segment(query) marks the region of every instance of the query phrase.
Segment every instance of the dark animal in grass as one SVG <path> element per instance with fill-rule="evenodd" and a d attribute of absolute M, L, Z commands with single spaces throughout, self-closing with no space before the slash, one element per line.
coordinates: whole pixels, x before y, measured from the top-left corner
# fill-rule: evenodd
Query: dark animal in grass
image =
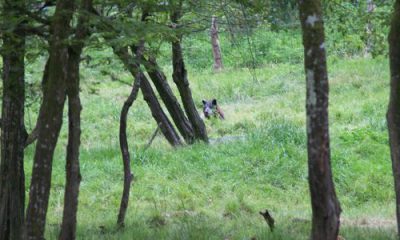
<path fill-rule="evenodd" d="M 214 99 L 210 101 L 204 100 L 202 100 L 203 106 L 203 112 L 205 117 L 209 119 L 212 116 L 217 117 L 217 116 L 221 119 L 226 119 L 224 118 L 224 114 L 223 112 L 218 105 L 216 99 Z"/>

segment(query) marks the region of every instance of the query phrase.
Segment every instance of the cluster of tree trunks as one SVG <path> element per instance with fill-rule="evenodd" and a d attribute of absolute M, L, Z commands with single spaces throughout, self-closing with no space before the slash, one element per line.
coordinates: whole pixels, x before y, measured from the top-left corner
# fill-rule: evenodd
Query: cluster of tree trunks
<path fill-rule="evenodd" d="M 67 83 L 69 76 L 69 49 L 65 42 L 68 38 L 71 30 L 70 24 L 75 6 L 75 0 L 57 0 L 56 10 L 53 17 L 51 25 L 50 53 L 48 78 L 43 87 L 43 100 L 39 114 L 39 133 L 35 150 L 29 199 L 26 217 L 26 239 L 42 239 L 44 234 L 47 210 L 51 183 L 52 163 L 54 152 L 62 122 L 63 110 L 66 97 Z"/>
<path fill-rule="evenodd" d="M 306 101 L 307 129 L 307 139 L 309 183 L 311 197 L 312 213 L 312 226 L 311 239 L 317 239 L 336 240 L 338 236 L 340 221 L 340 205 L 336 195 L 332 175 L 330 160 L 329 129 L 328 114 L 328 105 L 329 87 L 326 62 L 325 40 L 324 35 L 324 28 L 321 3 L 320 0 L 305 0 L 299 2 L 299 12 L 303 35 L 304 55 L 304 61 L 306 76 Z"/>
<path fill-rule="evenodd" d="M 200 139 L 204 141 L 204 142 L 208 142 L 208 138 L 206 129 L 205 125 L 198 112 L 194 103 L 189 83 L 187 76 L 187 72 L 184 61 L 183 57 L 183 53 L 181 45 L 182 36 L 178 35 L 172 43 L 172 54 L 173 76 L 173 80 L 177 86 L 179 92 L 183 103 L 184 108 L 190 122 L 191 122 L 194 132 L 195 139 Z M 178 24 L 180 19 L 182 15 L 181 6 L 171 14 L 171 21 L 176 25 Z M 181 0 L 180 5 L 183 4 Z"/>

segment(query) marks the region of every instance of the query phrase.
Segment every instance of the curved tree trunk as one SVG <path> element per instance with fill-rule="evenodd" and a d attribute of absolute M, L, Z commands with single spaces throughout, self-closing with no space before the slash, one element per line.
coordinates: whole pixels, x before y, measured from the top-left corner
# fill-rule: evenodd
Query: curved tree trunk
<path fill-rule="evenodd" d="M 44 235 L 49 196 L 51 183 L 52 163 L 55 148 L 58 138 L 62 123 L 63 110 L 66 94 L 66 86 L 68 67 L 68 49 L 65 43 L 70 31 L 70 24 L 74 7 L 74 0 L 58 0 L 51 27 L 53 32 L 50 44 L 50 51 L 49 74 L 48 81 L 44 84 L 43 101 L 40 108 L 39 117 L 39 131 L 34 158 L 29 200 L 26 217 L 26 239 L 33 240 L 43 239 Z"/>
<path fill-rule="evenodd" d="M 183 52 L 181 46 L 181 36 L 178 39 L 172 42 L 172 51 L 173 73 L 173 79 L 177 86 L 178 90 L 180 93 L 182 102 L 186 113 L 191 123 L 194 130 L 195 137 L 197 140 L 201 140 L 208 143 L 208 138 L 206 129 L 205 125 L 198 112 L 194 103 L 191 91 L 187 77 L 187 73 L 184 62 L 183 57 Z M 171 21 L 177 25 L 181 15 L 180 10 L 179 10 L 171 14 Z"/>
<path fill-rule="evenodd" d="M 389 134 L 389 139 L 393 173 L 396 198 L 396 210 L 398 234 L 400 239 L 400 0 L 396 0 L 393 17 L 392 16 L 391 29 L 389 35 L 389 47 L 390 69 L 391 76 L 390 87 L 390 97 L 387 115 L 387 119 Z"/>
<path fill-rule="evenodd" d="M 75 38 L 76 43 L 69 47 L 69 55 L 67 91 L 66 91 L 68 98 L 68 118 L 69 122 L 68 127 L 68 140 L 66 160 L 66 182 L 64 200 L 63 216 L 59 240 L 74 240 L 76 237 L 77 216 L 79 189 L 81 178 L 79 160 L 79 153 L 81 129 L 80 127 L 81 119 L 81 110 L 82 108 L 79 94 L 80 76 L 80 60 L 85 38 L 88 36 L 88 16 L 87 14 L 92 5 L 92 0 L 82 0 L 80 10 L 80 14 L 76 31 Z"/>
<path fill-rule="evenodd" d="M 311 196 L 312 214 L 312 229 L 311 238 L 315 240 L 336 240 L 338 235 L 340 222 L 340 205 L 336 195 L 332 175 L 330 160 L 329 127 L 328 116 L 328 103 L 329 87 L 327 71 L 323 20 L 320 0 L 306 0 L 299 1 L 300 17 L 302 27 L 307 87 L 306 109 L 307 115 L 307 134 L 309 177 L 309 184 Z"/>
<path fill-rule="evenodd" d="M 3 61 L 3 82 L 1 143 L 0 178 L 0 239 L 20 239 L 24 223 L 25 187 L 24 164 L 24 149 L 26 137 L 26 132 L 24 122 L 25 84 L 24 73 L 25 75 L 25 64 L 24 60 L 25 52 L 25 36 L 19 24 L 10 32 L 3 32 L 3 39 L 2 53 Z M 19 16 L 18 7 L 24 7 L 26 1 L 22 0 L 15 0 L 7 3 L 3 3 L 3 15 L 5 24 L 13 25 Z"/>
<path fill-rule="evenodd" d="M 143 58 L 142 60 L 148 74 L 157 90 L 159 94 L 170 114 L 176 126 L 183 137 L 188 144 L 192 144 L 194 141 L 194 134 L 193 129 L 191 124 L 185 115 L 178 101 L 174 95 L 169 85 L 166 77 L 158 65 L 155 59 L 148 59 Z"/>
<path fill-rule="evenodd" d="M 124 221 L 129 200 L 130 191 L 131 183 L 134 178 L 132 171 L 131 173 L 129 148 L 128 144 L 126 131 L 127 125 L 127 115 L 130 108 L 137 97 L 140 86 L 141 78 L 137 75 L 140 73 L 137 73 L 132 88 L 131 92 L 129 96 L 125 102 L 122 108 L 120 116 L 120 126 L 119 135 L 120 147 L 122 155 L 124 168 L 124 186 L 120 206 L 117 223 L 120 227 L 124 227 Z M 114 48 L 114 52 L 119 56 L 124 63 L 137 64 L 133 62 L 125 61 L 131 58 L 128 52 L 128 48 L 126 47 L 121 49 Z M 137 53 L 136 51 L 137 56 L 141 56 L 143 46 L 139 46 Z"/>

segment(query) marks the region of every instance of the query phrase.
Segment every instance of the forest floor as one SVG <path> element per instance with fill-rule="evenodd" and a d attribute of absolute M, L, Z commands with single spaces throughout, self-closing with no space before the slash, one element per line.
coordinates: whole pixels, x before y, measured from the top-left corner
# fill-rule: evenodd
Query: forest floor
<path fill-rule="evenodd" d="M 213 119 L 205 121 L 211 138 L 216 139 L 226 136 L 235 136 L 232 141 L 217 141 L 209 145 L 200 143 L 173 150 L 160 134 L 148 150 L 143 149 L 157 126 L 140 94 L 129 113 L 128 133 L 135 179 L 132 188 L 125 229 L 117 229 L 116 223 L 123 182 L 122 163 L 118 140 L 119 115 L 122 104 L 130 91 L 130 87 L 88 68 L 83 68 L 81 93 L 83 106 L 82 119 L 81 169 L 82 177 L 79 200 L 78 225 L 78 239 L 285 239 L 309 239 L 311 213 L 307 177 L 307 159 L 305 129 L 305 79 L 302 65 L 277 64 L 265 66 L 252 74 L 246 69 L 236 70 L 228 69 L 220 73 L 208 71 L 189 71 L 192 91 L 200 112 L 202 99 L 216 98 L 224 111 L 226 120 Z M 330 126 L 332 165 L 336 188 L 343 212 L 340 235 L 347 239 L 396 239 L 394 193 L 385 117 L 389 91 L 388 61 L 381 59 L 354 59 L 329 62 L 330 94 Z M 46 231 L 47 239 L 57 239 L 63 208 L 65 151 L 67 135 L 65 114 L 63 127 L 55 154 L 51 194 Z M 276 222 L 275 232 L 270 232 L 259 211 L 269 209 Z M 30 146 L 26 153 L 27 192 L 29 186 L 34 146 Z M 36 120 L 37 105 L 33 105 L 27 112 L 29 127 Z M 132 79 L 126 72 L 113 73 L 121 81 L 131 83 Z"/>

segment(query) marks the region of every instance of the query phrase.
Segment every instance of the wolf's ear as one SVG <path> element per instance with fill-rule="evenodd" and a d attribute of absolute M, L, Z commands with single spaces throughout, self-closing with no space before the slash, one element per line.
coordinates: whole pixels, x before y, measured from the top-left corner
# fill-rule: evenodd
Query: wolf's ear
<path fill-rule="evenodd" d="M 206 100 L 202 100 L 203 105 L 206 105 L 207 101 Z"/>
<path fill-rule="evenodd" d="M 216 106 L 217 105 L 217 101 L 218 100 L 214 99 L 212 100 L 212 104 Z"/>

